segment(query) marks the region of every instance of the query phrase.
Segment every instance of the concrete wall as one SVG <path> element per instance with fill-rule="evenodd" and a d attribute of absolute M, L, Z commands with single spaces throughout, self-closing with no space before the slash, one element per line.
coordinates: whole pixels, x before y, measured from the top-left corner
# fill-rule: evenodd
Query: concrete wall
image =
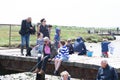
<path fill-rule="evenodd" d="M 99 67 L 99 66 L 83 64 L 68 62 L 64 62 L 60 68 L 59 72 L 61 72 L 65 70 L 66 70 L 70 73 L 72 77 L 86 80 L 95 80 L 96 74 L 97 74 L 97 70 Z M 36 64 L 37 59 L 33 58 L 17 57 L 13 57 L 3 56 L 1 57 L 0 55 L 0 65 L 1 65 L 0 67 L 8 70 L 13 70 L 23 72 L 27 72 L 31 70 L 33 66 L 37 65 Z M 49 74 L 53 74 L 54 70 L 54 65 L 52 61 L 50 64 L 49 62 L 47 68 L 46 73 Z M 120 77 L 120 74 L 119 75 Z"/>

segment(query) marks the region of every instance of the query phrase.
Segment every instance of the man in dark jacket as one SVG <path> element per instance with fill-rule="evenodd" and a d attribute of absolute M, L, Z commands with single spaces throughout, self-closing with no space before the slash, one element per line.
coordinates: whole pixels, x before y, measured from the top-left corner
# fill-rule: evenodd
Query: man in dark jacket
<path fill-rule="evenodd" d="M 87 52 L 86 47 L 82 39 L 82 37 L 78 37 L 75 42 L 74 45 L 74 52 L 78 52 L 78 55 L 86 55 L 86 50 Z"/>
<path fill-rule="evenodd" d="M 19 32 L 21 36 L 21 53 L 23 56 L 23 50 L 25 45 L 26 45 L 26 49 L 30 48 L 29 47 L 29 42 L 30 34 L 30 30 L 34 29 L 33 28 L 31 22 L 31 17 L 28 18 L 24 20 L 22 20 L 20 32 Z"/>
<path fill-rule="evenodd" d="M 101 63 L 101 67 L 99 68 L 96 80 L 118 80 L 118 75 L 116 71 L 113 67 L 109 66 L 106 60 L 102 60 Z"/>

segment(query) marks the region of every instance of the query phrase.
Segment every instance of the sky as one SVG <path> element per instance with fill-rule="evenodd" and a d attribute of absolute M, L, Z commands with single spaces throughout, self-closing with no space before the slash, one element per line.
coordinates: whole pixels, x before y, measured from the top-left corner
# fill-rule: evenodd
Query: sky
<path fill-rule="evenodd" d="M 33 23 L 37 23 L 41 20 L 39 19 L 45 18 L 47 22 L 47 24 L 57 25 L 72 26 L 89 27 L 119 27 L 120 25 L 120 0 L 0 0 L 0 24 L 21 24 L 21 20 L 26 18 L 28 17 L 32 17 L 32 21 Z"/>

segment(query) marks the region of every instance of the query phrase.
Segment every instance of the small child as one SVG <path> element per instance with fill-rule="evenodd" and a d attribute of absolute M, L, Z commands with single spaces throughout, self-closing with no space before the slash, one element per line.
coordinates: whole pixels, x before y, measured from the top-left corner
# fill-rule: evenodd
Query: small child
<path fill-rule="evenodd" d="M 38 38 L 36 42 L 36 46 L 32 48 L 34 49 L 31 50 L 31 56 L 36 57 L 41 56 L 41 55 L 43 52 L 44 39 L 43 38 L 42 33 L 38 33 L 37 38 Z"/>
<path fill-rule="evenodd" d="M 38 33 L 38 38 L 36 44 L 36 48 L 38 51 L 38 53 L 42 54 L 43 50 L 44 41 L 42 33 Z"/>
<path fill-rule="evenodd" d="M 55 57 L 55 61 L 54 59 L 55 64 L 55 68 L 54 75 L 58 75 L 58 70 L 60 66 L 62 61 L 68 61 L 69 57 L 69 51 L 66 45 L 65 46 L 65 41 L 60 41 L 60 46 L 61 46 L 59 50 L 59 52 Z"/>
<path fill-rule="evenodd" d="M 72 43 L 71 44 L 71 39 L 68 39 L 67 41 L 67 45 L 65 46 L 67 46 L 69 50 L 69 54 L 73 54 L 74 53 L 74 49 Z"/>
<path fill-rule="evenodd" d="M 59 47 L 60 38 L 60 34 L 61 30 L 58 28 L 56 28 L 56 33 L 54 37 L 54 43 L 57 50 Z"/>
<path fill-rule="evenodd" d="M 109 48 L 108 50 L 108 45 L 111 43 L 107 41 L 109 40 L 105 39 L 102 39 L 104 40 L 101 42 L 102 53 L 102 57 L 104 57 L 108 58 L 109 56 L 108 57 L 108 52 Z"/>

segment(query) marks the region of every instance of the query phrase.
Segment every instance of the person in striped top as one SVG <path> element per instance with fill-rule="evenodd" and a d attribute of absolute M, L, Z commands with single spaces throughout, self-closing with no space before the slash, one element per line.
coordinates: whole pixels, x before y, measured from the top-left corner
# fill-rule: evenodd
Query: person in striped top
<path fill-rule="evenodd" d="M 68 61 L 69 57 L 69 51 L 66 45 L 65 46 L 65 41 L 60 41 L 60 46 L 61 46 L 58 53 L 55 57 L 54 63 L 55 61 L 54 65 L 55 63 L 55 68 L 54 75 L 57 75 L 58 74 L 58 70 L 60 66 L 62 61 Z"/>

